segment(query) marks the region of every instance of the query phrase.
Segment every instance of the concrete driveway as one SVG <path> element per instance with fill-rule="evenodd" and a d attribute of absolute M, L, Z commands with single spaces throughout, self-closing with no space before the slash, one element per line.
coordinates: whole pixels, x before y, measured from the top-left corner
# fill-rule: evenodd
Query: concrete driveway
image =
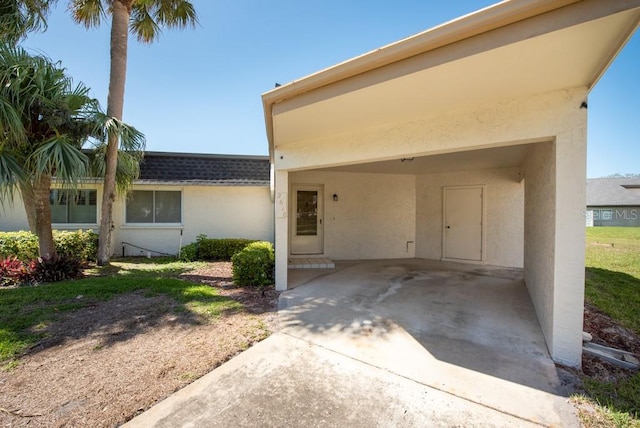
<path fill-rule="evenodd" d="M 308 270 L 290 271 L 290 282 L 298 287 L 281 294 L 279 313 L 282 330 L 127 423 L 128 427 L 281 426 L 419 427 L 425 426 L 579 426 L 573 408 L 564 397 L 554 364 L 550 358 L 532 306 L 519 271 L 421 260 L 387 260 L 338 263 L 334 271 Z"/>

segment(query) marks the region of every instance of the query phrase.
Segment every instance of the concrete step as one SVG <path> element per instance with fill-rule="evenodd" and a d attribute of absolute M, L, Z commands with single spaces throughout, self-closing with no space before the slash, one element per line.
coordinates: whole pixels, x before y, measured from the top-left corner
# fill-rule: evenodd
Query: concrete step
<path fill-rule="evenodd" d="M 288 269 L 331 269 L 335 268 L 335 263 L 331 260 L 327 258 L 321 257 L 301 258 L 295 257 L 297 258 L 288 258 Z"/>

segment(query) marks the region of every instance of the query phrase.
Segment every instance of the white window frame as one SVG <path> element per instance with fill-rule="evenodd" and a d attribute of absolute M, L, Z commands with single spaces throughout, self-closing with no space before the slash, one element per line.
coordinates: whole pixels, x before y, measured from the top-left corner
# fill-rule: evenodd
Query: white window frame
<path fill-rule="evenodd" d="M 95 228 L 98 226 L 99 220 L 99 202 L 101 199 L 101 193 L 98 188 L 90 187 L 81 187 L 77 189 L 65 189 L 56 187 L 52 187 L 49 192 L 56 191 L 60 192 L 89 191 L 96 191 L 95 222 L 86 222 L 82 223 L 74 222 L 53 222 L 52 218 L 52 227 L 56 229 L 71 229 L 86 228 L 90 227 Z M 67 210 L 69 205 L 67 203 Z M 67 211 L 67 218 L 69 213 Z"/>
<path fill-rule="evenodd" d="M 165 227 L 172 228 L 178 226 L 182 228 L 184 216 L 184 192 L 182 188 L 136 188 L 131 190 L 132 194 L 138 191 L 148 191 L 153 192 L 153 204 L 152 211 L 155 218 L 155 192 L 180 192 L 180 222 L 129 222 L 127 219 L 127 212 L 129 201 L 128 197 L 124 202 L 124 222 L 123 226 L 126 228 L 134 228 L 141 227 L 146 228 L 150 227 L 161 228 Z"/>

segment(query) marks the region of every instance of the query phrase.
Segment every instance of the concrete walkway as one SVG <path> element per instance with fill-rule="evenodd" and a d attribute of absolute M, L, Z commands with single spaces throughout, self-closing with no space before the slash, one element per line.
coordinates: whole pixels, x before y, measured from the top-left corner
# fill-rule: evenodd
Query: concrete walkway
<path fill-rule="evenodd" d="M 282 323 L 282 330 L 130 421 L 127 427 L 254 427 L 310 427 L 534 426 L 578 426 L 573 408 L 562 395 L 554 364 L 550 359 L 531 304 L 518 271 L 417 260 L 341 263 L 332 271 L 304 272 L 305 278 L 291 278 L 301 286 L 281 294 L 279 315 Z"/>

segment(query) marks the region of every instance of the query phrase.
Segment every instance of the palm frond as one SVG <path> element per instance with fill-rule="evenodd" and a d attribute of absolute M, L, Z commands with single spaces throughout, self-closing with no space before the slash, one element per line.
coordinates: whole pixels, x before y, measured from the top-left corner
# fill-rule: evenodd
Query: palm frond
<path fill-rule="evenodd" d="M 15 44 L 24 38 L 28 32 L 46 30 L 47 26 L 46 18 L 56 0 L 0 0 L 0 38 L 8 43 Z"/>
<path fill-rule="evenodd" d="M 118 156 L 116 174 L 116 188 L 118 193 L 126 194 L 130 190 L 133 183 L 139 176 L 140 172 L 140 164 L 145 152 L 129 152 L 119 151 Z M 92 170 L 93 176 L 104 177 L 106 169 L 106 143 L 96 147 L 92 155 Z"/>
<path fill-rule="evenodd" d="M 102 19 L 105 15 L 104 5 L 102 0 L 71 0 L 68 7 L 74 21 L 88 28 L 94 28 L 100 25 Z"/>
<path fill-rule="evenodd" d="M 20 145 L 26 143 L 26 135 L 24 127 L 20 119 L 20 116 L 14 107 L 9 101 L 9 100 L 2 95 L 0 95 L 0 138 L 7 139 L 15 142 Z"/>
<path fill-rule="evenodd" d="M 156 18 L 159 24 L 168 28 L 178 28 L 195 27 L 198 22 L 197 14 L 193 5 L 190 1 L 184 0 L 162 0 L 155 2 L 157 6 Z"/>
<path fill-rule="evenodd" d="M 101 127 L 101 130 L 96 130 L 95 135 L 102 134 L 105 142 L 109 135 L 112 135 L 117 137 L 119 141 L 119 150 L 129 152 L 144 152 L 146 141 L 144 134 L 136 129 L 136 128 L 121 121 L 115 118 L 107 116 L 103 114 L 98 114 L 96 121 L 97 126 Z"/>
<path fill-rule="evenodd" d="M 21 164 L 13 153 L 7 148 L 6 144 L 0 144 L 0 205 L 4 206 L 4 202 L 12 202 L 14 193 L 19 183 L 28 180 L 28 175 Z"/>
<path fill-rule="evenodd" d="M 56 135 L 32 153 L 27 160 L 28 164 L 33 166 L 32 170 L 36 179 L 41 175 L 48 174 L 54 176 L 60 183 L 74 187 L 83 179 L 87 177 L 89 162 L 89 158 L 78 147 L 71 143 L 64 136 Z"/>
<path fill-rule="evenodd" d="M 131 12 L 130 30 L 140 42 L 146 43 L 150 43 L 157 39 L 161 32 L 162 27 L 182 29 L 188 27 L 195 27 L 198 22 L 197 14 L 193 5 L 190 1 L 184 0 L 137 0 L 133 5 Z"/>
<path fill-rule="evenodd" d="M 150 43 L 156 39 L 161 32 L 160 27 L 152 17 L 150 8 L 153 6 L 148 4 L 149 2 L 137 2 L 134 6 L 131 12 L 130 25 L 130 30 L 141 43 Z"/>

